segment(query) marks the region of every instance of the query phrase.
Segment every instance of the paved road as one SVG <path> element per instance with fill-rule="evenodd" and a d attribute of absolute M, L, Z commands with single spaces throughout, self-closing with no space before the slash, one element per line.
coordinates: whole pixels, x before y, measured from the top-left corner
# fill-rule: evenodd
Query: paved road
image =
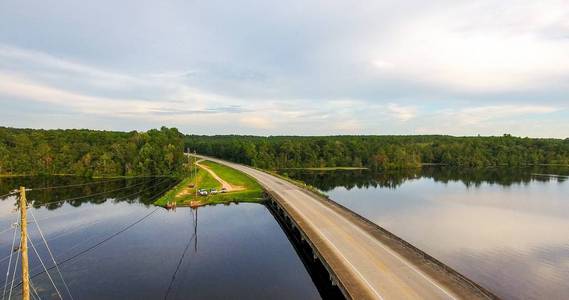
<path fill-rule="evenodd" d="M 295 220 L 302 228 L 318 235 L 320 246 L 324 249 L 329 249 L 327 255 L 332 256 L 335 261 L 334 265 L 343 271 L 340 277 L 353 279 L 349 287 L 359 299 L 456 299 L 460 298 L 403 257 L 398 254 L 348 219 L 297 186 L 279 178 L 252 168 L 212 158 L 207 159 L 230 166 L 252 176 L 265 188 L 280 196 L 286 203 L 288 208 L 295 210 Z"/>

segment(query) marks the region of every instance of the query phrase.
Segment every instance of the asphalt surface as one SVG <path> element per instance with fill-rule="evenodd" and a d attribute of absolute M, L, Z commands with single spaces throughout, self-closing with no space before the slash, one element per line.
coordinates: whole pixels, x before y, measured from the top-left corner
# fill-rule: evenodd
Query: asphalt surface
<path fill-rule="evenodd" d="M 238 169 L 256 179 L 262 186 L 273 194 L 278 196 L 287 208 L 292 211 L 293 218 L 304 231 L 308 233 L 338 277 L 352 298 L 363 299 L 451 299 L 470 298 L 456 295 L 449 289 L 415 265 L 397 253 L 343 215 L 337 212 L 300 187 L 280 178 L 258 170 L 245 166 L 207 157 L 207 159 Z"/>

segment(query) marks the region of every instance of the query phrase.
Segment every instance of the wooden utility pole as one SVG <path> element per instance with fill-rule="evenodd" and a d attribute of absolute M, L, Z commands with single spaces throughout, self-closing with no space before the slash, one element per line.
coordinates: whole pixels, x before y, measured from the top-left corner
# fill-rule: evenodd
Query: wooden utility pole
<path fill-rule="evenodd" d="M 197 177 L 197 159 L 196 152 L 194 149 L 194 159 L 195 177 L 194 176 L 195 184 L 195 201 L 197 201 L 198 195 Z"/>
<path fill-rule="evenodd" d="M 26 198 L 25 187 L 20 187 L 20 202 L 21 222 L 20 226 L 21 230 L 21 249 L 22 277 L 22 300 L 30 300 L 29 277 L 28 260 L 27 237 L 27 202 Z"/>

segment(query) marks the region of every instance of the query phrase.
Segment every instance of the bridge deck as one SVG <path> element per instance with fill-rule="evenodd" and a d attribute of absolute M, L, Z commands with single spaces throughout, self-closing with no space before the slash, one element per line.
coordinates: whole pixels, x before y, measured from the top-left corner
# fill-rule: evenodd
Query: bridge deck
<path fill-rule="evenodd" d="M 369 224 L 358 219 L 356 215 L 327 202 L 319 197 L 285 180 L 249 167 L 212 158 L 206 158 L 237 169 L 253 177 L 272 195 L 294 220 L 332 271 L 347 296 L 353 299 L 486 299 L 495 297 L 448 268 L 440 268 L 441 262 L 434 263 L 432 258 L 427 259 L 420 255 L 408 254 L 414 250 L 396 243 L 390 243 L 391 239 L 385 239 L 369 228 Z"/>

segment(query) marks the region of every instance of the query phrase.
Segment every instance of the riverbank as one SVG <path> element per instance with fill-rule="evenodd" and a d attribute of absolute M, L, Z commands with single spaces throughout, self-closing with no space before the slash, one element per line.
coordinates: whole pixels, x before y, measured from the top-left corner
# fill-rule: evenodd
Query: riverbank
<path fill-rule="evenodd" d="M 364 167 L 353 167 L 347 166 L 349 167 L 307 167 L 287 168 L 283 168 L 280 170 L 302 170 L 321 171 L 328 171 L 347 170 L 366 170 L 370 168 Z"/>
<path fill-rule="evenodd" d="M 78 176 L 74 174 L 0 174 L 0 178 L 5 178 L 20 177 L 24 177 L 41 176 Z"/>
<path fill-rule="evenodd" d="M 197 207 L 200 206 L 218 204 L 224 204 L 240 202 L 259 202 L 263 201 L 263 191 L 260 185 L 253 179 L 247 175 L 228 167 L 209 161 L 202 161 L 195 163 L 198 167 L 197 174 L 185 178 L 177 185 L 163 196 L 153 203 L 156 205 L 165 207 L 169 205 Z M 209 192 L 207 196 L 201 196 L 196 191 L 200 189 L 204 189 Z M 218 193 L 214 194 L 209 193 L 212 189 L 216 189 Z M 225 192 L 220 192 L 223 187 Z"/>

